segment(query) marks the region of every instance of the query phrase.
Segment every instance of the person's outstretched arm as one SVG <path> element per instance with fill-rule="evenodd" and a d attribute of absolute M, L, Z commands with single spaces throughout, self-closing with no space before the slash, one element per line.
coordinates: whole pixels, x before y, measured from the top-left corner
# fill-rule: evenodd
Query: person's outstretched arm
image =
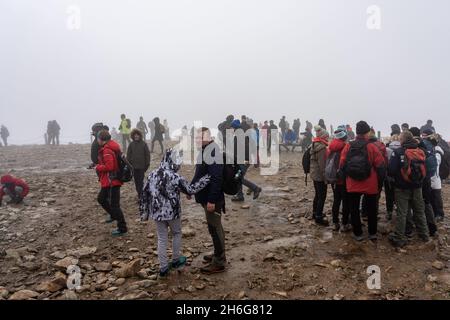
<path fill-rule="evenodd" d="M 191 195 L 196 193 L 202 190 L 209 184 L 210 180 L 210 175 L 206 175 L 202 177 L 198 180 L 198 181 L 192 184 L 187 181 L 184 177 L 180 177 L 179 184 L 180 191 L 186 194 Z"/>

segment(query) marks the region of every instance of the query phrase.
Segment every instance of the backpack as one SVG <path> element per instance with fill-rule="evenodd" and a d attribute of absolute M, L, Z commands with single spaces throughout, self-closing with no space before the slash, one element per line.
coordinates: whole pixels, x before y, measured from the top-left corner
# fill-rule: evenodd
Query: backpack
<path fill-rule="evenodd" d="M 234 160 L 233 163 L 229 163 L 229 161 L 227 161 L 227 157 L 226 153 L 223 153 L 224 165 L 223 171 L 223 175 L 222 188 L 224 193 L 228 195 L 235 195 L 238 193 L 240 186 L 242 182 L 242 176 L 240 168 Z"/>
<path fill-rule="evenodd" d="M 310 172 L 311 160 L 311 155 L 312 145 L 310 145 L 306 150 L 304 154 L 303 155 L 302 161 L 302 165 L 305 175 L 305 183 L 307 186 L 307 177 Z"/>
<path fill-rule="evenodd" d="M 133 178 L 133 168 L 129 161 L 127 160 L 125 155 L 121 152 L 117 153 L 116 152 L 116 157 L 118 165 L 118 170 L 112 174 L 110 174 L 111 181 L 116 179 L 122 182 L 123 183 L 130 182 Z"/>
<path fill-rule="evenodd" d="M 436 155 L 434 149 L 434 148 L 430 142 L 426 140 L 423 140 L 425 147 L 423 150 L 425 153 L 425 157 L 426 177 L 430 178 L 436 175 L 438 169 L 438 165 Z"/>
<path fill-rule="evenodd" d="M 371 163 L 369 161 L 367 148 L 368 142 L 366 141 L 357 141 L 359 140 L 350 142 L 350 147 L 347 156 L 344 170 L 346 175 L 351 178 L 358 181 L 363 181 L 369 178 L 371 173 L 372 167 Z"/>
<path fill-rule="evenodd" d="M 422 184 L 427 175 L 426 166 L 426 157 L 424 152 L 419 148 L 414 149 L 407 149 L 404 151 L 405 157 L 400 171 L 403 179 L 408 182 L 418 185 Z"/>
<path fill-rule="evenodd" d="M 439 175 L 442 180 L 447 180 L 450 175 L 450 152 L 446 151 L 443 152 L 445 153 L 440 153 L 441 155 L 441 162 L 439 168 Z"/>
<path fill-rule="evenodd" d="M 329 184 L 333 184 L 337 183 L 338 179 L 338 174 L 337 174 L 339 167 L 340 156 L 340 152 L 334 152 L 330 154 L 330 156 L 326 158 L 325 173 L 325 179 Z"/>

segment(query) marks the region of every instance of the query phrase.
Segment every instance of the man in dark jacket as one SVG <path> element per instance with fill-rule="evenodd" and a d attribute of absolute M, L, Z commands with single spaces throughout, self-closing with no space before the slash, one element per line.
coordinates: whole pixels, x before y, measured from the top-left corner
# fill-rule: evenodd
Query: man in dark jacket
<path fill-rule="evenodd" d="M 218 125 L 218 129 L 220 133 L 222 136 L 222 141 L 224 148 L 226 145 L 226 131 L 229 129 L 231 129 L 231 123 L 233 122 L 234 118 L 234 116 L 233 115 L 229 115 L 225 118 L 227 119 Z M 191 135 L 193 136 L 193 132 Z"/>
<path fill-rule="evenodd" d="M 92 133 L 91 133 L 94 138 L 94 139 L 91 145 L 91 159 L 92 163 L 90 167 L 88 168 L 94 168 L 97 163 L 98 165 L 98 152 L 100 148 L 97 138 L 98 133 L 103 130 L 109 131 L 109 130 L 108 126 L 107 126 L 102 123 L 95 123 L 92 127 Z"/>
<path fill-rule="evenodd" d="M 226 258 L 225 253 L 225 235 L 221 220 L 221 215 L 225 210 L 225 205 L 224 194 L 222 186 L 223 178 L 223 165 L 213 160 L 220 151 L 219 147 L 213 140 L 209 129 L 205 127 L 199 129 L 196 138 L 197 145 L 202 148 L 201 152 L 197 161 L 195 173 L 192 183 L 196 183 L 199 179 L 207 174 L 210 174 L 210 184 L 194 196 L 197 203 L 201 204 L 204 209 L 209 232 L 212 238 L 214 249 L 214 254 L 204 256 L 204 260 L 209 263 L 206 267 L 201 268 L 201 272 L 207 274 L 217 273 L 225 271 Z"/>
<path fill-rule="evenodd" d="M 157 140 L 159 144 L 161 151 L 161 155 L 162 155 L 164 151 L 163 142 L 163 134 L 165 131 L 164 127 L 160 122 L 160 121 L 159 117 L 155 117 L 153 120 L 154 126 L 154 134 L 152 138 L 151 145 L 151 153 L 155 152 L 154 151 L 154 144 Z"/>
<path fill-rule="evenodd" d="M 150 152 L 146 142 L 143 137 L 143 133 L 138 129 L 133 129 L 131 132 L 132 141 L 128 147 L 127 152 L 127 159 L 133 167 L 133 173 L 135 184 L 136 191 L 140 200 L 143 188 L 145 172 L 148 170 L 150 163 Z"/>
<path fill-rule="evenodd" d="M 389 236 L 389 240 L 394 247 L 401 247 L 405 245 L 407 241 L 406 234 L 406 228 L 408 211 L 410 206 L 413 212 L 414 221 L 419 235 L 423 241 L 429 241 L 429 233 L 426 220 L 424 202 L 422 195 L 422 182 L 407 181 L 402 173 L 402 169 L 405 165 L 405 161 L 408 161 L 405 155 L 406 150 L 417 150 L 425 159 L 425 153 L 419 147 L 417 142 L 410 132 L 404 131 L 400 136 L 400 140 L 402 147 L 395 150 L 390 159 L 388 173 L 395 181 L 395 197 L 397 205 L 397 215 L 395 232 Z"/>

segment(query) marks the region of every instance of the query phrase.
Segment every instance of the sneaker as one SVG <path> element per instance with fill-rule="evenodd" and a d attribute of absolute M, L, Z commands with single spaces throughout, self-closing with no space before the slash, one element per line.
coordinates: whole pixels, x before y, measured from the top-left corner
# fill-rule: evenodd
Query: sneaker
<path fill-rule="evenodd" d="M 241 195 L 242 196 L 237 196 L 237 195 L 233 197 L 232 196 L 231 201 L 236 202 L 241 202 L 245 201 L 244 197 Z"/>
<path fill-rule="evenodd" d="M 333 230 L 333 231 L 338 232 L 340 229 L 340 224 L 338 223 L 334 223 Z"/>
<path fill-rule="evenodd" d="M 262 190 L 263 189 L 259 188 L 254 192 L 253 199 L 254 200 L 256 200 L 259 196 Z"/>
<path fill-rule="evenodd" d="M 350 224 L 346 224 L 345 226 L 344 224 L 343 231 L 344 232 L 350 232 L 352 229 L 352 225 Z"/>
<path fill-rule="evenodd" d="M 326 219 L 322 218 L 315 218 L 315 223 L 322 226 L 329 226 L 329 222 Z"/>
<path fill-rule="evenodd" d="M 185 256 L 180 256 L 178 260 L 172 261 L 170 265 L 170 268 L 174 268 L 175 269 L 180 268 L 184 266 L 185 266 L 187 259 Z"/>
<path fill-rule="evenodd" d="M 159 271 L 159 277 L 162 278 L 167 278 L 168 275 L 170 270 L 168 269 L 170 268 L 165 268 L 167 269 L 163 269 Z"/>
<path fill-rule="evenodd" d="M 201 273 L 208 275 L 217 273 L 221 273 L 225 271 L 225 266 L 221 266 L 210 264 L 207 266 L 203 267 L 200 269 Z"/>
<path fill-rule="evenodd" d="M 370 235 L 369 234 L 368 239 L 372 241 L 376 241 L 378 239 L 377 234 L 372 234 L 374 235 Z"/>
<path fill-rule="evenodd" d="M 358 241 L 359 242 L 364 240 L 364 235 L 362 234 L 358 236 L 354 234 L 352 236 L 354 240 Z"/>
<path fill-rule="evenodd" d="M 111 232 L 111 234 L 112 236 L 117 237 L 125 235 L 127 232 L 128 231 L 115 230 Z"/>

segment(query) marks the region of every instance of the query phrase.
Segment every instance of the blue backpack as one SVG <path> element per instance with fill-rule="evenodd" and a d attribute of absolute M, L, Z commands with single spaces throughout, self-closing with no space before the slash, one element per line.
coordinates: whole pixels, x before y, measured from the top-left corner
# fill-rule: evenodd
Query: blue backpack
<path fill-rule="evenodd" d="M 437 172 L 438 168 L 438 164 L 435 151 L 433 146 L 430 141 L 424 139 L 423 142 L 425 149 L 424 151 L 426 156 L 425 164 L 427 173 L 426 177 L 429 178 L 433 177 Z"/>

